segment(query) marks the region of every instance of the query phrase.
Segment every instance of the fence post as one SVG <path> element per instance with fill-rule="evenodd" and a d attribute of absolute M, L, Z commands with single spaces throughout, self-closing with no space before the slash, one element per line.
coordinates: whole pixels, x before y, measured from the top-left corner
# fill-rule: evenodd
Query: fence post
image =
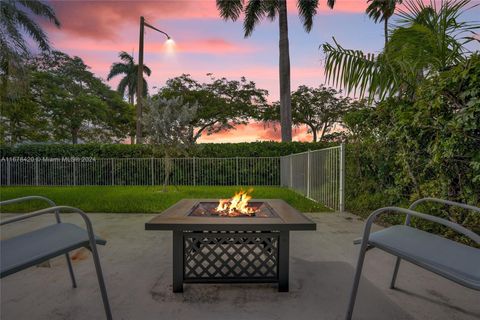
<path fill-rule="evenodd" d="M 72 158 L 73 164 L 73 185 L 76 186 L 76 159 L 74 158 Z"/>
<path fill-rule="evenodd" d="M 152 156 L 151 161 L 151 184 L 153 187 L 154 183 L 154 160 Z"/>
<path fill-rule="evenodd" d="M 291 154 L 289 158 L 290 162 L 289 160 L 290 166 L 290 176 L 289 183 L 291 190 L 293 187 L 293 167 L 292 169 L 293 163 L 293 154 Z"/>
<path fill-rule="evenodd" d="M 345 144 L 341 142 L 340 149 L 340 162 L 339 183 L 339 209 L 342 213 L 345 209 L 345 201 L 344 197 L 345 181 Z"/>
<path fill-rule="evenodd" d="M 307 193 L 307 198 L 310 198 L 310 192 L 311 192 L 310 188 L 311 170 L 311 152 L 312 151 L 308 150 L 307 155 L 307 175 L 306 180 L 307 184 L 307 188 L 306 195 Z"/>
<path fill-rule="evenodd" d="M 114 182 L 114 160 L 112 157 L 111 162 L 111 175 L 112 187 L 115 183 Z"/>
<path fill-rule="evenodd" d="M 39 179 L 38 164 L 38 158 L 35 158 L 35 183 L 37 187 L 39 184 Z"/>
<path fill-rule="evenodd" d="M 195 157 L 193 157 L 193 185 L 196 186 L 196 166 Z"/>
<path fill-rule="evenodd" d="M 10 159 L 7 159 L 7 185 L 10 186 L 11 182 L 11 173 L 10 175 L 11 168 Z"/>
<path fill-rule="evenodd" d="M 237 155 L 236 160 L 236 184 L 238 187 L 239 183 L 239 160 Z"/>

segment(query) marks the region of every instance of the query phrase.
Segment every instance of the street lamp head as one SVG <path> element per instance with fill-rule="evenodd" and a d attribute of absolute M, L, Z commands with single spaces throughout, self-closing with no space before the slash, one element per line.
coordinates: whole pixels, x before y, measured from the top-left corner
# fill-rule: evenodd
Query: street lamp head
<path fill-rule="evenodd" d="M 173 39 L 169 37 L 165 43 L 166 53 L 170 56 L 174 54 L 175 50 L 175 43 Z"/>

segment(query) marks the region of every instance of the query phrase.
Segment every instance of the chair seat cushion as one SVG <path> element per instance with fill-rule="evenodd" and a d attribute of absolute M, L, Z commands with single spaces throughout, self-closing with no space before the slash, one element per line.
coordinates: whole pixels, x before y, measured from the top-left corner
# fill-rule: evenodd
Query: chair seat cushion
<path fill-rule="evenodd" d="M 35 265 L 75 249 L 83 247 L 89 247 L 89 240 L 87 231 L 74 224 L 68 223 L 58 223 L 7 239 L 0 241 L 0 278 L 6 276 Z M 103 245 L 107 242 L 96 236 L 96 243 Z"/>
<path fill-rule="evenodd" d="M 396 225 L 371 234 L 369 240 L 369 244 L 381 249 L 451 280 L 473 289 L 480 290 L 480 249 L 468 246 L 427 232 L 403 225 Z"/>

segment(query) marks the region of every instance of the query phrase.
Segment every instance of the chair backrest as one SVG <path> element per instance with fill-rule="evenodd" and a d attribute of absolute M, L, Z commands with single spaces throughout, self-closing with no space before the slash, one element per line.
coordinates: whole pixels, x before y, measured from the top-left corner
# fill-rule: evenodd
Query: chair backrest
<path fill-rule="evenodd" d="M 46 202 L 48 203 L 50 207 L 57 207 L 56 203 L 52 200 L 48 198 L 41 196 L 25 196 L 27 197 L 23 197 L 6 200 L 0 202 L 0 207 L 3 206 L 18 203 L 37 200 L 41 200 Z M 13 222 L 18 221 L 18 218 L 11 218 L 13 219 L 8 219 L 0 222 L 0 226 L 8 224 Z M 57 224 L 61 222 L 60 215 L 58 210 L 54 210 L 56 220 Z"/>

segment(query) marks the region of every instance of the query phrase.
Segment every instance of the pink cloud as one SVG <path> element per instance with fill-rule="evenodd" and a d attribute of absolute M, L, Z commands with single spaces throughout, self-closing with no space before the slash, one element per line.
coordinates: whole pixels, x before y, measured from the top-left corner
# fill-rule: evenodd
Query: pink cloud
<path fill-rule="evenodd" d="M 73 0 L 69 1 L 50 1 L 62 24 L 62 30 L 72 35 L 97 39 L 108 39 L 113 40 L 121 36 L 121 28 L 126 25 L 137 25 L 141 15 L 151 21 L 170 19 L 220 19 L 214 0 L 202 1 L 185 0 L 181 1 L 124 1 L 96 0 L 84 1 Z M 326 4 L 326 0 L 321 0 L 318 9 L 318 13 L 350 12 L 355 13 L 364 12 L 367 3 L 363 0 L 337 1 L 332 11 Z M 290 14 L 297 14 L 296 0 L 288 0 L 288 9 Z M 52 27 L 47 24 L 48 29 Z"/>
<path fill-rule="evenodd" d="M 57 15 L 62 23 L 62 30 L 73 35 L 101 39 L 114 39 L 120 36 L 121 27 L 127 24 L 138 24 L 140 16 L 144 15 L 147 20 L 164 19 L 185 19 L 218 18 L 218 13 L 215 6 L 215 1 L 103 1 L 52 1 L 51 3 Z"/>

